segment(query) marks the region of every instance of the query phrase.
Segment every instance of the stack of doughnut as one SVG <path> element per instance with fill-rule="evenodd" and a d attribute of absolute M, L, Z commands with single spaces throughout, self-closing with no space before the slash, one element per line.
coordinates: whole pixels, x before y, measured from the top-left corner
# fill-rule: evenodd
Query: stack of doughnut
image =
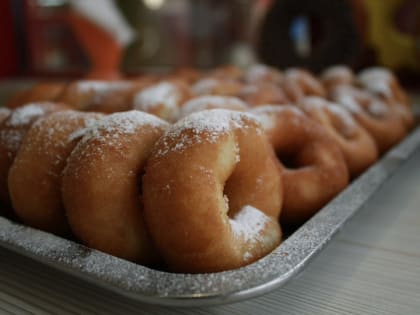
<path fill-rule="evenodd" d="M 390 71 L 380 68 L 366 69 L 357 74 L 345 66 L 335 66 L 327 69 L 318 77 L 304 69 L 288 69 L 283 72 L 259 63 L 244 70 L 233 66 L 224 66 L 205 72 L 192 69 L 181 69 L 164 76 L 153 75 L 119 81 L 78 81 L 67 83 L 42 83 L 14 97 L 0 113 L 0 214 L 32 227 L 75 240 L 89 247 L 141 264 L 174 272 L 197 273 L 215 272 L 243 267 L 267 255 L 281 243 L 284 230 L 290 231 L 307 221 L 338 194 L 354 179 L 376 162 L 380 156 L 404 138 L 413 126 L 413 116 L 407 96 L 396 78 Z"/>

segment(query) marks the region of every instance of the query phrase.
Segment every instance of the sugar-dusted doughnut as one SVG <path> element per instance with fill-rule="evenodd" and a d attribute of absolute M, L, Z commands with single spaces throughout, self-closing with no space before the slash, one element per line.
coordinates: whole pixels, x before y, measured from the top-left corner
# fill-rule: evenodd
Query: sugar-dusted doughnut
<path fill-rule="evenodd" d="M 167 126 L 167 123 L 153 115 L 138 111 L 128 111 L 110 115 L 98 121 L 86 130 L 83 137 L 78 143 L 70 155 L 63 173 L 62 184 L 62 195 L 68 221 L 74 235 L 83 243 L 90 247 L 98 249 L 113 255 L 144 264 L 148 264 L 156 261 L 158 255 L 155 251 L 144 222 L 141 198 L 141 178 L 144 166 L 154 144 Z"/>
<path fill-rule="evenodd" d="M 180 118 L 184 117 L 195 112 L 211 109 L 216 109 L 216 108 L 233 110 L 240 111 L 245 111 L 249 109 L 248 104 L 238 98 L 234 97 L 225 96 L 209 95 L 197 97 L 191 99 L 182 105 L 180 114 Z"/>
<path fill-rule="evenodd" d="M 191 97 L 191 92 L 189 87 L 185 82 L 179 81 L 164 81 L 152 85 L 135 94 L 133 98 L 133 108 L 142 111 L 155 115 L 170 122 L 176 121 L 178 118 L 181 105 Z"/>
<path fill-rule="evenodd" d="M 395 108 L 384 102 L 370 93 L 355 87 L 347 86 L 338 86 L 330 91 L 330 98 L 335 102 L 343 106 L 352 113 L 353 117 L 372 135 L 377 145 L 380 154 L 384 153 L 403 138 L 407 134 L 407 129 L 400 116 L 396 113 Z"/>
<path fill-rule="evenodd" d="M 278 84 L 283 80 L 283 75 L 280 70 L 270 66 L 262 64 L 254 64 L 247 68 L 243 78 L 245 82 L 250 83 L 269 82 L 274 84 Z"/>
<path fill-rule="evenodd" d="M 315 96 L 326 97 L 327 94 L 325 89 L 319 80 L 310 72 L 306 70 L 298 68 L 288 68 L 284 73 L 284 78 L 282 81 L 281 85 L 284 91 L 291 102 L 295 104 L 297 103 L 306 96 Z"/>
<path fill-rule="evenodd" d="M 385 68 L 377 67 L 372 67 L 361 71 L 357 76 L 358 83 L 364 88 L 374 94 L 382 100 L 392 106 L 398 115 L 400 116 L 407 128 L 411 128 L 414 123 L 414 117 L 409 99 L 409 98 L 401 86 L 396 76 L 392 72 Z"/>
<path fill-rule="evenodd" d="M 289 104 L 290 101 L 283 90 L 280 86 L 271 82 L 259 82 L 261 83 L 248 84 L 244 85 L 241 89 L 238 96 L 240 98 L 252 106 L 257 106 L 265 104 Z"/>
<path fill-rule="evenodd" d="M 213 95 L 230 96 L 234 96 L 238 95 L 243 85 L 238 81 L 230 79 L 214 78 L 204 78 L 199 80 L 191 87 L 193 94 L 198 95 Z"/>
<path fill-rule="evenodd" d="M 13 109 L 24 105 L 29 103 L 47 101 L 55 101 L 59 96 L 62 92 L 66 85 L 66 83 L 62 82 L 41 82 L 35 84 L 29 88 L 22 91 L 14 95 L 6 104 L 7 107 Z"/>
<path fill-rule="evenodd" d="M 327 90 L 328 90 L 338 85 L 352 85 L 356 83 L 356 78 L 351 68 L 347 66 L 343 65 L 336 65 L 327 68 L 322 72 L 320 77 L 321 81 Z"/>
<path fill-rule="evenodd" d="M 255 107 L 251 112 L 258 116 L 276 153 L 278 158 L 284 167 L 283 176 L 284 202 L 280 222 L 287 226 L 293 226 L 301 224 L 309 218 L 346 187 L 349 180 L 348 170 L 342 153 L 335 141 L 324 129 L 321 125 L 307 117 L 299 108 L 290 105 L 278 106 L 268 106 Z"/>
<path fill-rule="evenodd" d="M 337 104 L 318 97 L 306 97 L 299 105 L 306 115 L 323 125 L 325 129 L 336 141 L 343 153 L 349 170 L 350 176 L 354 178 L 364 171 L 378 159 L 378 150 L 373 138 L 352 116 L 346 109 Z"/>
<path fill-rule="evenodd" d="M 171 270 L 179 272 L 212 272 L 236 268 L 252 262 L 267 254 L 280 243 L 281 233 L 277 220 L 280 212 L 282 201 L 281 179 L 278 166 L 273 152 L 258 121 L 250 114 L 220 109 L 213 109 L 192 114 L 177 122 L 158 140 L 148 161 L 143 179 L 143 186 L 146 221 L 156 245 Z"/>
<path fill-rule="evenodd" d="M 77 142 L 78 138 L 71 135 L 92 124 L 103 115 L 94 113 L 77 112 L 69 110 L 55 113 L 37 120 L 28 131 L 9 171 L 8 182 L 9 191 L 14 211 L 17 216 L 23 223 L 42 230 L 61 235 L 69 235 L 70 231 L 65 214 L 61 196 L 61 174 L 66 164 L 66 160 L 72 151 Z"/>
<path fill-rule="evenodd" d="M 41 102 L 39 103 L 31 103 L 13 110 L 11 114 L 0 124 L 0 200 L 6 208 L 10 205 L 10 199 L 7 181 L 9 170 L 24 138 L 31 125 L 39 118 L 57 111 L 68 109 L 68 107 L 62 104 L 46 102 Z"/>
<path fill-rule="evenodd" d="M 92 111 L 108 113 L 131 110 L 133 94 L 150 84 L 146 79 L 145 81 L 139 80 L 134 81 L 122 80 L 111 81 L 91 80 L 78 80 L 69 84 L 58 98 L 59 101 L 67 104 L 76 109 L 86 111 Z"/>

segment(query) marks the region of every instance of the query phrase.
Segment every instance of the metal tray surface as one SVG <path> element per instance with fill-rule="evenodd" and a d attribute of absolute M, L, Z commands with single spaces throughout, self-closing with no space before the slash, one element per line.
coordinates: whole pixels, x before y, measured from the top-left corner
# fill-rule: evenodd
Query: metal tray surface
<path fill-rule="evenodd" d="M 229 303 L 258 296 L 281 286 L 302 270 L 315 255 L 321 252 L 331 239 L 393 172 L 416 151 L 420 143 L 420 127 L 415 130 L 402 142 L 390 151 L 379 161 L 350 185 L 339 195 L 291 235 L 269 255 L 250 265 L 234 270 L 216 273 L 202 274 L 179 274 L 159 271 L 135 264 L 41 231 L 21 225 L 0 217 L 0 246 L 31 258 L 124 296 L 138 301 L 162 305 L 185 306 L 199 306 Z"/>

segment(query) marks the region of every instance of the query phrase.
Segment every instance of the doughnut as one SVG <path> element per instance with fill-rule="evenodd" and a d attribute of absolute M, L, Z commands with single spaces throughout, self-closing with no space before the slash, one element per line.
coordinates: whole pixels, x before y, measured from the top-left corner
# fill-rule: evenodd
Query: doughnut
<path fill-rule="evenodd" d="M 244 77 L 245 82 L 249 83 L 268 82 L 275 84 L 279 84 L 282 81 L 283 77 L 282 73 L 278 69 L 262 64 L 254 64 L 248 68 L 245 72 Z"/>
<path fill-rule="evenodd" d="M 278 222 L 282 201 L 281 177 L 278 163 L 260 125 L 254 116 L 249 114 L 221 109 L 212 109 L 191 114 L 170 127 L 157 142 L 147 163 L 143 183 L 144 212 L 146 221 L 153 239 L 170 270 L 177 272 L 199 273 L 213 272 L 237 268 L 250 263 L 269 253 L 280 243 L 281 231 Z"/>
<path fill-rule="evenodd" d="M 265 104 L 286 104 L 290 103 L 289 99 L 286 96 L 282 89 L 277 85 L 273 83 L 269 82 L 259 82 L 261 83 L 250 84 L 244 85 L 240 91 L 238 97 L 242 99 L 246 102 L 252 106 L 257 106 Z"/>
<path fill-rule="evenodd" d="M 68 107 L 62 104 L 47 102 L 41 102 L 39 103 L 31 103 L 13 110 L 11 114 L 0 124 L 0 200 L 6 208 L 10 205 L 9 191 L 7 181 L 9 170 L 12 164 L 22 142 L 28 130 L 35 121 L 41 117 L 58 111 L 68 109 Z"/>
<path fill-rule="evenodd" d="M 282 166 L 284 198 L 280 221 L 283 227 L 294 227 L 303 223 L 319 210 L 335 196 L 345 188 L 349 180 L 348 169 L 342 153 L 335 141 L 322 126 L 305 115 L 299 108 L 290 105 L 278 106 L 267 105 L 254 108 L 251 112 L 259 117 L 261 122 Z"/>
<path fill-rule="evenodd" d="M 241 89 L 242 85 L 240 82 L 230 79 L 208 78 L 204 78 L 196 82 L 191 88 L 194 95 L 215 95 L 230 96 L 234 96 L 238 95 L 238 94 Z"/>
<path fill-rule="evenodd" d="M 133 94 L 140 89 L 147 85 L 147 82 L 140 81 L 112 81 L 90 80 L 80 80 L 69 84 L 64 90 L 58 99 L 58 101 L 65 103 L 78 110 L 110 113 L 120 111 L 125 111 L 131 108 Z"/>
<path fill-rule="evenodd" d="M 68 158 L 62 177 L 62 196 L 68 222 L 73 233 L 81 242 L 87 246 L 103 251 L 112 255 L 143 264 L 150 264 L 158 261 L 158 255 L 152 243 L 143 219 L 141 181 L 142 172 L 147 159 L 154 144 L 168 124 L 155 116 L 135 110 L 112 114 L 99 120 L 90 127 L 86 129 L 83 137 L 78 143 Z"/>
<path fill-rule="evenodd" d="M 228 64 L 229 65 L 222 65 L 216 68 L 205 75 L 204 76 L 204 77 L 208 77 L 224 79 L 228 79 L 240 81 L 244 76 L 244 73 L 242 69 L 237 66 Z"/>
<path fill-rule="evenodd" d="M 176 69 L 171 73 L 168 76 L 164 77 L 164 80 L 171 80 L 175 79 L 176 80 L 180 80 L 190 84 L 194 83 L 200 79 L 202 75 L 198 70 L 191 67 L 183 67 Z"/>
<path fill-rule="evenodd" d="M 360 72 L 357 77 L 358 83 L 364 88 L 377 96 L 394 108 L 397 114 L 400 116 L 407 128 L 411 128 L 414 123 L 414 116 L 411 109 L 411 105 L 408 97 L 400 85 L 395 75 L 387 69 L 379 67 L 371 67 L 373 68 L 368 68 Z"/>
<path fill-rule="evenodd" d="M 384 153 L 403 138 L 406 134 L 407 130 L 402 120 L 396 113 L 394 109 L 370 93 L 355 87 L 345 86 L 338 86 L 330 92 L 330 98 L 335 102 L 343 106 L 352 113 L 353 117 L 372 135 L 377 145 L 380 154 Z"/>
<path fill-rule="evenodd" d="M 7 107 L 13 109 L 24 105 L 29 103 L 45 101 L 55 101 L 59 96 L 62 92 L 65 87 L 66 83 L 56 82 L 41 82 L 34 85 L 28 89 L 14 95 L 6 104 Z"/>
<path fill-rule="evenodd" d="M 134 95 L 133 100 L 133 108 L 142 111 L 155 115 L 170 122 L 176 121 L 178 118 L 181 105 L 191 97 L 191 92 L 189 87 L 185 82 L 179 81 L 164 81 L 148 87 Z"/>
<path fill-rule="evenodd" d="M 315 96 L 326 97 L 327 94 L 325 89 L 315 76 L 308 71 L 303 69 L 295 68 L 291 68 L 286 70 L 284 74 L 284 79 L 281 85 L 288 98 L 295 104 L 296 104 L 306 96 Z"/>
<path fill-rule="evenodd" d="M 348 66 L 342 65 L 336 65 L 330 67 L 326 69 L 322 72 L 320 77 L 321 81 L 326 89 L 329 90 L 337 85 L 353 85 L 357 81 L 353 72 Z"/>
<path fill-rule="evenodd" d="M 323 125 L 325 129 L 336 141 L 342 151 L 348 167 L 351 178 L 357 177 L 378 159 L 378 152 L 375 141 L 372 137 L 352 116 L 346 109 L 337 104 L 318 97 L 306 97 L 299 105 L 306 115 Z"/>
<path fill-rule="evenodd" d="M 238 111 L 245 111 L 249 109 L 249 105 L 238 98 L 234 97 L 224 96 L 210 95 L 202 96 L 190 99 L 190 100 L 183 104 L 180 114 L 180 118 L 184 117 L 195 112 L 211 109 L 216 109 L 216 108 L 233 110 Z"/>
<path fill-rule="evenodd" d="M 102 114 L 78 112 L 69 110 L 53 113 L 48 116 L 38 119 L 32 126 L 27 133 L 14 160 L 9 172 L 8 183 L 11 200 L 16 215 L 22 222 L 30 226 L 59 235 L 68 236 L 70 232 L 61 198 L 61 174 L 66 164 L 66 160 L 75 146 L 78 139 L 70 136 L 88 126 L 101 117 Z"/>

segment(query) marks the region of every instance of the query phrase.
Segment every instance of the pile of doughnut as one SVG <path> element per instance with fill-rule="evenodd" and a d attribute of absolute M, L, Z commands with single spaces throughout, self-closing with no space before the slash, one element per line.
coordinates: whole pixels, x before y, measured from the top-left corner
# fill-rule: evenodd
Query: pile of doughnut
<path fill-rule="evenodd" d="M 404 138 L 413 126 L 414 122 L 409 100 L 395 76 L 385 68 L 369 68 L 357 73 L 342 65 L 327 68 L 319 77 L 303 69 L 293 68 L 282 71 L 258 63 L 246 69 L 228 65 L 204 72 L 193 69 L 181 69 L 166 75 L 145 75 L 139 78 L 114 81 L 96 81 L 80 80 L 68 83 L 40 83 L 14 96 L 0 111 L 0 214 L 29 226 L 77 241 L 87 246 L 140 264 L 173 272 L 196 273 L 217 272 L 241 267 L 264 257 L 281 243 L 284 231 L 298 227 L 318 211 L 375 162 L 384 153 Z"/>

